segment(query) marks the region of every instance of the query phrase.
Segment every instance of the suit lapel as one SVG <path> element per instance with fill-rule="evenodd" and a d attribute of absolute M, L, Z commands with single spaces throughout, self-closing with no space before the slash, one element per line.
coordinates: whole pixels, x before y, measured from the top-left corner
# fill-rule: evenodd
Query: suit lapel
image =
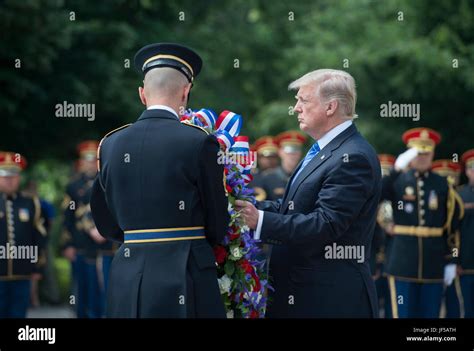
<path fill-rule="evenodd" d="M 288 191 L 288 200 L 293 199 L 294 195 L 299 187 L 305 179 L 321 165 L 328 159 L 331 157 L 332 153 L 330 150 L 321 150 L 306 166 L 296 179 L 293 185 L 290 183 Z M 283 208 L 284 212 L 288 204 L 287 202 Z"/>
<path fill-rule="evenodd" d="M 301 166 L 304 160 L 304 157 L 299 163 L 293 172 L 291 176 L 286 185 L 284 194 L 282 204 L 284 204 L 286 199 L 288 195 L 290 186 L 294 178 Z"/>
<path fill-rule="evenodd" d="M 287 185 L 283 202 L 283 206 L 281 208 L 281 213 L 284 213 L 289 203 L 293 198 L 297 190 L 304 180 L 328 159 L 332 156 L 332 151 L 336 149 L 348 138 L 358 131 L 354 124 L 353 124 L 337 136 L 328 144 L 309 162 L 295 181 L 293 185 L 290 185 L 299 168 L 301 167 L 302 161 L 301 161 Z"/>

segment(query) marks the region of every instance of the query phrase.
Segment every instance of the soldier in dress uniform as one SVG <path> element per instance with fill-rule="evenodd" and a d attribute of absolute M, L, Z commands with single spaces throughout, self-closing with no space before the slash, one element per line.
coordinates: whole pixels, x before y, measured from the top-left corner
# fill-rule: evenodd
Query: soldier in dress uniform
<path fill-rule="evenodd" d="M 26 166 L 26 161 L 23 156 L 17 153 L 0 151 L 0 318 L 25 318 L 30 301 L 30 293 L 31 281 L 40 279 L 46 260 L 46 245 L 47 237 L 39 199 L 35 196 L 29 196 L 19 191 L 20 179 L 20 173 Z"/>
<path fill-rule="evenodd" d="M 301 133 L 297 131 L 286 131 L 276 136 L 275 141 L 278 145 L 278 155 L 282 163 L 277 168 L 264 170 L 261 175 L 261 187 L 266 195 L 266 200 L 276 200 L 282 197 L 289 179 L 295 169 L 300 161 L 302 156 L 302 148 L 307 138 Z"/>
<path fill-rule="evenodd" d="M 267 194 L 264 189 L 263 182 L 263 178 L 264 172 L 268 170 L 275 169 L 278 165 L 278 145 L 275 140 L 272 136 L 264 136 L 257 139 L 251 148 L 252 151 L 257 153 L 257 164 L 258 168 L 253 174 L 253 180 L 249 184 L 250 187 L 254 189 L 255 196 L 258 202 L 267 199 Z"/>
<path fill-rule="evenodd" d="M 72 262 L 73 275 L 76 312 L 78 318 L 100 318 L 103 314 L 103 294 L 98 273 L 97 262 L 99 248 L 106 240 L 99 234 L 93 221 L 89 206 L 91 190 L 97 171 L 97 164 L 96 157 L 98 142 L 94 140 L 88 140 L 79 144 L 77 148 L 79 155 L 77 166 L 78 173 L 67 186 L 66 193 L 63 203 L 64 217 L 64 228 L 62 238 L 63 255 Z"/>
<path fill-rule="evenodd" d="M 465 318 L 474 318 L 474 149 L 470 149 L 462 155 L 462 159 L 465 169 L 465 173 L 469 182 L 460 188 L 459 193 L 463 201 L 465 209 L 465 216 L 461 224 L 460 235 L 460 255 L 459 259 L 460 263 L 460 282 L 462 294 L 462 300 Z"/>
<path fill-rule="evenodd" d="M 451 285 L 456 275 L 456 239 L 455 234 L 463 214 L 462 205 L 459 196 L 446 179 L 432 172 L 431 168 L 435 147 L 441 140 L 440 134 L 430 128 L 413 128 L 404 133 L 402 138 L 409 149 L 397 158 L 394 169 L 390 175 L 383 180 L 383 198 L 391 201 L 393 209 L 394 223 L 392 243 L 388 260 L 385 268 L 388 278 L 391 297 L 393 317 L 438 318 L 443 292 L 443 280 L 446 285 Z"/>
<path fill-rule="evenodd" d="M 186 108 L 190 90 L 202 67 L 202 60 L 192 49 L 177 44 L 160 43 L 149 45 L 139 50 L 135 56 L 135 67 L 144 74 L 144 87 L 139 88 L 140 99 L 147 108 L 135 123 L 117 129 L 109 133 L 102 139 L 98 152 L 99 173 L 94 184 L 91 200 L 92 215 L 100 233 L 123 244 L 115 254 L 110 271 L 107 301 L 107 317 L 150 318 L 225 317 L 225 311 L 218 287 L 216 265 L 212 245 L 222 242 L 228 226 L 229 218 L 223 165 L 218 163 L 219 144 L 213 135 L 208 135 L 204 129 L 180 122 L 178 113 Z"/>
<path fill-rule="evenodd" d="M 387 279 L 384 273 L 384 265 L 389 254 L 391 240 L 391 236 L 393 228 L 393 214 L 391 202 L 386 200 L 380 203 L 377 215 L 377 221 L 372 242 L 370 263 L 373 279 L 374 277 L 379 303 L 384 307 L 379 309 L 384 311 L 384 318 L 391 318 L 391 303 Z M 379 154 L 378 157 L 381 167 L 382 177 L 388 176 L 392 170 L 395 162 L 395 156 L 387 154 Z"/>
<path fill-rule="evenodd" d="M 459 318 L 463 315 L 462 296 L 459 275 L 457 275 L 452 284 L 446 287 L 444 298 L 446 314 L 446 318 Z M 433 161 L 432 170 L 433 172 L 447 179 L 454 187 L 458 187 L 462 168 L 461 164 L 448 159 L 441 159 Z"/>

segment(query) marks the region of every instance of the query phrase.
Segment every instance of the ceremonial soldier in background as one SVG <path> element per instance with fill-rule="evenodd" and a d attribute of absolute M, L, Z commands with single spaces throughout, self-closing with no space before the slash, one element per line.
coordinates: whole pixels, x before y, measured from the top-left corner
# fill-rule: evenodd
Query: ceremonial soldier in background
<path fill-rule="evenodd" d="M 98 142 L 93 140 L 83 141 L 78 146 L 79 159 L 77 165 L 78 173 L 68 185 L 63 203 L 64 215 L 64 227 L 62 240 L 63 254 L 72 262 L 74 285 L 74 293 L 76 297 L 75 305 L 78 318 L 100 318 L 103 314 L 104 295 L 100 285 L 97 264 L 97 258 L 100 245 L 104 244 L 105 240 L 98 232 L 91 215 L 89 206 L 91 190 L 97 171 L 97 152 Z"/>
<path fill-rule="evenodd" d="M 465 167 L 465 173 L 468 179 L 468 183 L 463 186 L 459 191 L 465 207 L 465 215 L 461 224 L 460 235 L 460 282 L 462 294 L 464 311 L 464 318 L 474 318 L 474 148 L 465 152 L 461 157 Z"/>
<path fill-rule="evenodd" d="M 263 178 L 265 171 L 269 170 L 274 169 L 278 166 L 278 145 L 275 140 L 272 136 L 265 136 L 258 138 L 252 146 L 251 150 L 257 153 L 257 164 L 258 168 L 253 174 L 253 180 L 249 183 L 249 187 L 253 188 L 257 201 L 262 201 L 266 199 L 267 195 L 264 189 L 263 184 Z"/>
<path fill-rule="evenodd" d="M 226 314 L 219 290 L 215 260 L 212 246 L 222 241 L 229 223 L 228 202 L 225 191 L 223 165 L 218 163 L 219 144 L 213 135 L 208 135 L 204 129 L 180 122 L 178 112 L 184 111 L 194 79 L 201 70 L 202 60 L 193 50 L 178 44 L 160 43 L 146 46 L 135 54 L 135 67 L 144 73 L 144 87 L 139 88 L 140 100 L 148 107 L 135 123 L 117 129 L 109 133 L 102 139 L 99 149 L 99 173 L 94 184 L 91 200 L 91 207 L 94 220 L 101 234 L 109 238 L 123 243 L 115 255 L 111 266 L 107 302 L 107 317 L 144 318 L 155 317 L 164 318 L 209 317 L 224 318 Z"/>
<path fill-rule="evenodd" d="M 446 287 L 444 297 L 446 314 L 446 318 L 459 318 L 464 315 L 460 282 L 459 275 L 457 275 L 452 284 Z M 459 184 L 462 167 L 460 163 L 452 161 L 448 159 L 441 159 L 439 160 L 435 160 L 432 165 L 432 171 L 437 174 L 447 179 L 452 186 L 457 187 Z M 460 237 L 458 232 L 455 237 L 457 239 Z M 459 248 L 459 242 L 455 245 Z"/>
<path fill-rule="evenodd" d="M 306 140 L 306 136 L 297 131 L 286 131 L 276 136 L 275 141 L 279 147 L 278 152 L 281 162 L 280 166 L 276 168 L 266 170 L 261 173 L 260 182 L 260 186 L 266 195 L 266 200 L 276 200 L 282 197 L 289 179 L 302 157 L 302 148 Z"/>
<path fill-rule="evenodd" d="M 40 279 L 46 258 L 46 232 L 39 199 L 19 192 L 20 178 L 20 173 L 26 166 L 26 160 L 18 153 L 0 151 L 0 318 L 25 318 L 30 301 L 30 291 L 31 281 Z"/>
<path fill-rule="evenodd" d="M 435 131 L 428 128 L 414 128 L 404 133 L 402 139 L 407 144 L 408 150 L 399 156 L 396 161 L 394 171 L 383 180 L 383 198 L 391 201 L 393 209 L 394 223 L 392 243 L 385 269 L 388 277 L 392 306 L 393 318 L 405 317 L 438 318 L 443 292 L 443 278 L 446 285 L 450 285 L 456 276 L 456 259 L 457 253 L 455 235 L 463 212 L 459 196 L 445 178 L 431 172 L 435 146 L 441 141 L 441 136 Z"/>
<path fill-rule="evenodd" d="M 391 318 L 391 302 L 387 279 L 384 273 L 384 265 L 389 254 L 391 239 L 393 228 L 393 213 L 392 206 L 390 201 L 384 200 L 379 205 L 377 216 L 377 221 L 372 242 L 370 262 L 372 275 L 375 281 L 379 303 L 384 307 L 379 309 L 384 311 L 384 318 Z M 381 165 L 382 177 L 387 177 L 392 170 L 395 162 L 395 157 L 388 154 L 379 154 L 378 157 Z"/>

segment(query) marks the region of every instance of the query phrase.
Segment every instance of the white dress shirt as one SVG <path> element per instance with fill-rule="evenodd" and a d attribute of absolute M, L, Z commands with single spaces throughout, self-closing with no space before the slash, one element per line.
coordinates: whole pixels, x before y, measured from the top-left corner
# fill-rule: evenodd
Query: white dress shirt
<path fill-rule="evenodd" d="M 352 125 L 352 120 L 348 120 L 338 125 L 329 131 L 317 141 L 320 148 L 321 152 L 324 148 L 328 144 L 341 133 Z M 254 240 L 260 240 L 261 229 L 263 223 L 264 211 L 258 210 L 259 215 L 256 229 L 254 233 Z"/>
<path fill-rule="evenodd" d="M 148 107 L 147 106 L 147 110 L 156 109 L 162 109 L 170 112 L 174 114 L 179 121 L 179 117 L 176 111 L 172 108 L 168 106 L 164 105 L 152 105 Z"/>

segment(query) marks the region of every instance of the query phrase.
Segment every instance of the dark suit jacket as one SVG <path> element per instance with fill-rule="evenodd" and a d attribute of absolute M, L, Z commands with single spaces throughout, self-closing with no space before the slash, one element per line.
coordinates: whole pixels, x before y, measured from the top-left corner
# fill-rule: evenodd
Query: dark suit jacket
<path fill-rule="evenodd" d="M 163 110 L 146 110 L 135 123 L 108 136 L 102 141 L 100 149 L 100 172 L 94 185 L 91 200 L 92 215 L 100 233 L 112 239 L 123 241 L 123 231 L 132 230 L 193 227 L 204 226 L 206 239 L 143 243 L 124 243 L 115 255 L 111 268 L 107 304 L 107 314 L 111 317 L 225 317 L 224 307 L 218 288 L 215 259 L 211 245 L 221 242 L 226 232 L 229 218 L 223 179 L 223 166 L 217 163 L 218 142 L 215 137 L 191 126 L 184 125 L 170 112 Z"/>
<path fill-rule="evenodd" d="M 265 211 L 260 239 L 267 243 L 274 244 L 270 261 L 270 274 L 273 278 L 274 293 L 270 293 L 270 301 L 267 316 L 271 318 L 300 317 L 377 317 L 376 293 L 369 266 L 370 250 L 376 219 L 377 207 L 381 192 L 381 174 L 380 165 L 375 152 L 371 146 L 359 133 L 354 124 L 341 133 L 320 151 L 307 165 L 291 187 L 292 176 L 288 184 L 283 198 L 275 202 L 260 202 L 258 208 Z M 364 263 L 358 263 L 356 257 L 346 254 L 345 259 L 331 259 L 325 255 L 329 253 L 328 246 L 332 249 L 334 244 L 345 249 L 364 249 Z"/>

